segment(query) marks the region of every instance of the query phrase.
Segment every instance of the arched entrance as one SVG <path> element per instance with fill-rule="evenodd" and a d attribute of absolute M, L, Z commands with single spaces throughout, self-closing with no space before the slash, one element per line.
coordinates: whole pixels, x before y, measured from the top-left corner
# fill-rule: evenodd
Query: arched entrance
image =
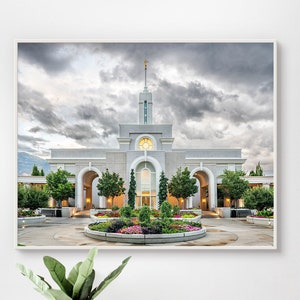
<path fill-rule="evenodd" d="M 99 202 L 99 198 L 97 196 L 95 200 L 95 184 L 94 180 L 98 177 L 100 177 L 100 173 L 101 174 L 99 170 L 93 167 L 88 167 L 83 169 L 79 172 L 79 173 L 77 177 L 76 194 L 76 204 L 77 208 L 81 210 L 86 209 L 90 209 L 94 206 L 98 206 L 96 202 Z"/>
<path fill-rule="evenodd" d="M 195 169 L 191 172 L 191 176 L 196 177 L 194 178 L 198 179 L 199 185 L 199 192 L 194 196 L 193 200 L 194 204 L 193 206 L 199 206 L 203 211 L 212 210 L 216 207 L 217 207 L 216 190 L 216 186 L 214 176 L 212 172 L 212 171 L 205 167 L 200 167 Z"/>
<path fill-rule="evenodd" d="M 138 208 L 143 207 L 141 206 L 146 205 L 152 208 L 156 208 L 157 197 L 156 196 L 157 193 L 156 188 L 156 174 L 154 166 L 149 162 L 141 162 L 136 168 L 136 194 L 137 194 L 135 203 L 135 207 Z"/>
<path fill-rule="evenodd" d="M 159 188 L 159 179 L 162 169 L 158 161 L 152 157 L 147 155 L 137 158 L 133 161 L 130 167 L 130 171 L 131 169 L 135 170 L 136 182 L 136 192 L 137 194 L 135 203 L 135 207 L 138 208 L 142 207 L 143 205 L 147 205 L 152 208 L 157 209 L 158 207 L 158 200 L 157 195 Z"/>

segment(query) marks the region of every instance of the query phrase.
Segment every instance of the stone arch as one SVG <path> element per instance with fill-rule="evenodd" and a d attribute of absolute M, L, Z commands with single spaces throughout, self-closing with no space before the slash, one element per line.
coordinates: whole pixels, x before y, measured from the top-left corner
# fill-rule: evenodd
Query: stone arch
<path fill-rule="evenodd" d="M 76 206 L 79 210 L 83 210 L 84 208 L 89 209 L 92 207 L 92 186 L 93 180 L 97 177 L 101 177 L 101 171 L 95 167 L 89 166 L 80 170 L 80 171 L 77 176 L 76 193 Z"/>
<path fill-rule="evenodd" d="M 206 210 L 212 210 L 216 207 L 217 207 L 217 195 L 216 182 L 215 177 L 213 173 L 210 169 L 206 167 L 201 166 L 196 168 L 191 171 L 191 177 L 193 177 L 197 178 L 200 184 L 200 192 L 199 198 L 200 209 L 201 207 L 204 211 L 206 207 Z M 208 195 L 204 195 L 204 194 L 205 189 L 206 190 Z"/>
<path fill-rule="evenodd" d="M 150 162 L 153 166 L 155 170 L 156 189 L 156 203 L 155 208 L 158 208 L 158 197 L 159 185 L 159 181 L 160 175 L 162 171 L 162 168 L 159 162 L 154 158 L 150 156 L 144 155 L 146 156 L 141 156 L 137 158 L 131 163 L 130 168 L 129 170 L 133 169 L 135 173 L 139 164 L 143 162 Z"/>

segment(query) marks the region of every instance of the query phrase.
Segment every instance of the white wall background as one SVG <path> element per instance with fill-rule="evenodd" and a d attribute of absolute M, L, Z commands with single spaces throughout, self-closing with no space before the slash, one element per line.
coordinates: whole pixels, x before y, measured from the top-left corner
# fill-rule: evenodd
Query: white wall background
<path fill-rule="evenodd" d="M 95 265 L 98 280 L 104 277 L 126 257 L 131 254 L 131 260 L 119 278 L 111 284 L 103 294 L 102 300 L 123 299 L 155 300 L 170 299 L 212 299 L 216 300 L 255 299 L 274 300 L 285 299 L 289 300 L 300 299 L 300 227 L 299 204 L 300 186 L 299 182 L 300 150 L 299 118 L 300 112 L 300 38 L 299 0 L 253 0 L 249 1 L 233 0 L 219 1 L 129 0 L 111 1 L 93 0 L 84 1 L 74 0 L 29 0 L 25 1 L 5 0 L 0 3 L 0 81 L 1 176 L 0 277 L 0 287 L 1 299 L 41 299 L 40 295 L 33 289 L 33 284 L 21 275 L 14 265 L 21 262 L 40 274 L 50 279 L 42 261 L 43 255 L 52 255 L 66 264 L 67 268 L 71 268 L 76 262 L 86 257 L 87 250 L 56 250 L 51 253 L 47 250 L 23 251 L 13 249 L 13 201 L 15 185 L 15 139 L 13 57 L 14 39 L 31 38 L 52 39 L 106 39 L 118 41 L 123 40 L 168 40 L 237 39 L 276 39 L 278 43 L 278 157 L 279 250 L 275 251 L 233 251 L 229 250 L 173 251 L 101 250 L 96 258 Z"/>

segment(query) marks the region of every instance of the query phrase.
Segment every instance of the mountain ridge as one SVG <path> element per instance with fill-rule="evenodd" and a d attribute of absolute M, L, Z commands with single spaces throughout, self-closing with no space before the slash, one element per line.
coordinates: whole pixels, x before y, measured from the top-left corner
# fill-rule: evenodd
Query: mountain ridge
<path fill-rule="evenodd" d="M 42 168 L 46 176 L 50 171 L 50 166 L 48 162 L 46 160 L 34 155 L 30 154 L 26 152 L 18 152 L 18 176 L 30 176 L 32 172 L 33 166 L 36 165 L 40 171 Z"/>

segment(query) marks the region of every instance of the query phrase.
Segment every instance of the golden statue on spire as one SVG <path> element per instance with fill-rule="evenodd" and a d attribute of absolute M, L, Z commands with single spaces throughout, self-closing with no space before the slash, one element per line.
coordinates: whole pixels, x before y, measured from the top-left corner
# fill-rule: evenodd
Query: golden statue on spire
<path fill-rule="evenodd" d="M 147 69 L 148 62 L 145 58 L 144 63 L 145 69 Z"/>

